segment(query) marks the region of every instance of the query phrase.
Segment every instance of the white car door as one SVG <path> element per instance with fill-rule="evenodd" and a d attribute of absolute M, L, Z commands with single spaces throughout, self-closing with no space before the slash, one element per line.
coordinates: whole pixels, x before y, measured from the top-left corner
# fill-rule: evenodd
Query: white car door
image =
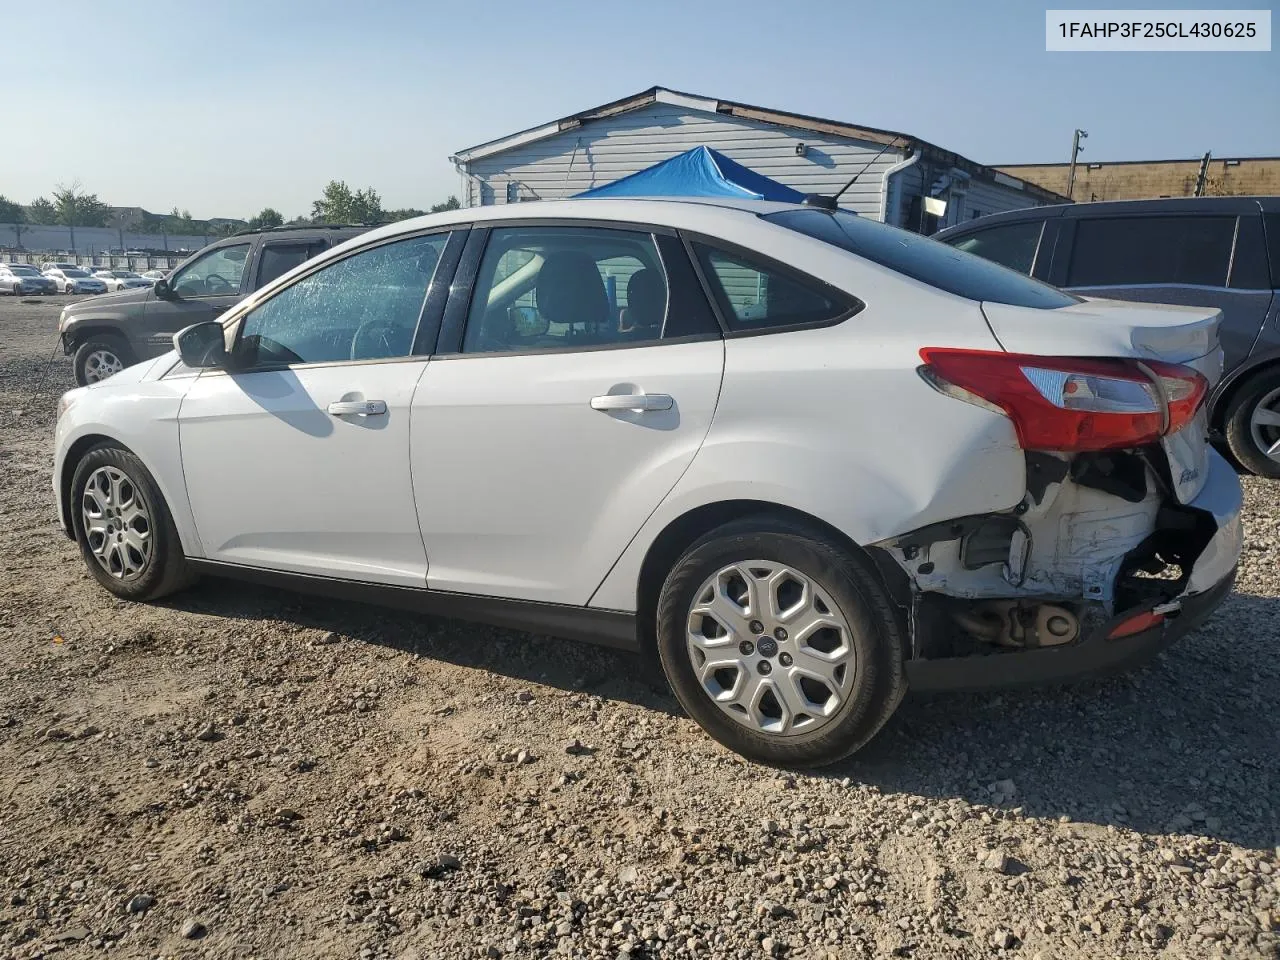
<path fill-rule="evenodd" d="M 203 371 L 185 397 L 179 414 L 182 461 L 192 511 L 207 560 L 370 582 L 423 587 L 427 563 L 414 507 L 409 458 L 411 399 L 428 360 L 412 351 L 428 288 L 449 234 L 437 233 L 377 245 L 330 263 L 281 289 L 238 320 L 231 371 Z"/>
<path fill-rule="evenodd" d="M 415 395 L 410 429 L 414 487 L 429 564 L 428 585 L 437 590 L 567 604 L 585 604 L 635 534 L 688 467 L 707 434 L 716 406 L 724 363 L 722 337 L 678 238 L 586 223 L 582 226 L 506 226 L 490 230 L 469 299 L 464 293 L 450 301 L 439 348 Z M 471 242 L 481 241 L 486 231 L 474 230 Z M 454 289 L 465 289 L 461 270 Z"/>

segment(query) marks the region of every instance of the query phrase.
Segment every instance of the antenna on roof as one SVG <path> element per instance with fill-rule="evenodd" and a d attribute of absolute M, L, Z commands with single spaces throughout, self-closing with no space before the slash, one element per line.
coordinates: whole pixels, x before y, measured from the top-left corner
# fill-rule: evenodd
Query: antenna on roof
<path fill-rule="evenodd" d="M 838 201 L 839 197 L 843 195 L 863 173 L 879 160 L 881 156 L 897 143 L 901 136 L 896 136 L 890 141 L 840 189 L 831 200 Z"/>

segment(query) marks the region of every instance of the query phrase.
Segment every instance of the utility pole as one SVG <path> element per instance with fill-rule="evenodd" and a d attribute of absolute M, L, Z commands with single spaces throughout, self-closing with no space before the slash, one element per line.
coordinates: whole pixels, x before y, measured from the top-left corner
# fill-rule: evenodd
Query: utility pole
<path fill-rule="evenodd" d="M 1067 188 L 1067 195 L 1069 199 L 1073 199 L 1073 193 L 1078 153 L 1083 149 L 1080 143 L 1081 140 L 1087 138 L 1088 132 L 1078 128 L 1074 131 L 1072 153 L 1069 170 L 1069 174 Z"/>
<path fill-rule="evenodd" d="M 1196 197 L 1204 196 L 1207 178 L 1208 169 L 1211 158 L 1211 152 L 1206 152 L 1203 156 L 1200 165 L 1194 195 Z"/>

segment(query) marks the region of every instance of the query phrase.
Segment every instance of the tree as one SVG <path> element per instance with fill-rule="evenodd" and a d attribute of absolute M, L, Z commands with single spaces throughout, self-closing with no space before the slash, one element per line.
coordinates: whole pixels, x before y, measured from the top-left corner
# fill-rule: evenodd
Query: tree
<path fill-rule="evenodd" d="M 107 205 L 98 199 L 97 194 L 89 194 L 82 191 L 78 180 L 69 185 L 59 184 L 53 193 L 53 203 L 57 216 L 57 221 L 70 227 L 81 226 L 104 227 L 109 211 Z"/>
<path fill-rule="evenodd" d="M 373 224 L 383 221 L 384 215 L 379 195 L 370 187 L 353 192 L 344 181 L 331 180 L 325 187 L 321 198 L 312 204 L 312 218 L 320 222 Z"/>
<path fill-rule="evenodd" d="M 0 223 L 12 223 L 19 224 L 25 222 L 25 213 L 21 205 L 0 194 Z"/>
<path fill-rule="evenodd" d="M 58 222 L 58 216 L 56 207 L 51 201 L 44 197 L 37 197 L 27 208 L 27 218 L 30 223 L 40 225 L 51 225 Z"/>
<path fill-rule="evenodd" d="M 248 221 L 248 227 L 251 229 L 267 229 L 282 226 L 284 222 L 282 215 L 276 210 L 270 207 L 266 207 Z"/>
<path fill-rule="evenodd" d="M 455 196 L 450 196 L 446 201 L 433 205 L 430 209 L 430 213 L 436 213 L 450 211 L 460 209 L 461 205 L 459 199 Z"/>
<path fill-rule="evenodd" d="M 383 222 L 394 222 L 413 218 L 426 215 L 427 211 L 414 208 L 402 208 L 400 209 L 383 211 Z"/>

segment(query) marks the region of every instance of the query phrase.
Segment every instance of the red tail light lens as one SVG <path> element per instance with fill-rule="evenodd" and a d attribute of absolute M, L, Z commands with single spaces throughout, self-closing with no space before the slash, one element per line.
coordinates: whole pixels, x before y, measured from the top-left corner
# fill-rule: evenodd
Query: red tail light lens
<path fill-rule="evenodd" d="M 926 365 L 919 369 L 923 378 L 942 393 L 1006 414 L 1013 422 L 1022 448 L 1035 450 L 1084 451 L 1123 448 L 1150 443 L 1189 424 L 1208 390 L 1208 382 L 1196 370 L 1175 364 L 1130 359 L 1054 357 L 926 347 L 919 352 Z"/>

